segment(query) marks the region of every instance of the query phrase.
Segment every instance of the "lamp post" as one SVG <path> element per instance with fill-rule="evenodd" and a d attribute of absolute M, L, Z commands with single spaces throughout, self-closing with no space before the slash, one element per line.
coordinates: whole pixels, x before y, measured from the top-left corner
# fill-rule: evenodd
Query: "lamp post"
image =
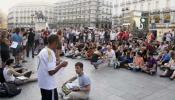
<path fill-rule="evenodd" d="M 16 29 L 18 24 L 18 19 L 16 17 Z"/>
<path fill-rule="evenodd" d="M 91 9 L 90 8 L 91 0 L 89 0 L 89 28 L 91 24 L 90 25 L 91 22 L 91 18 L 90 20 L 91 14 Z"/>
<path fill-rule="evenodd" d="M 34 14 L 32 14 L 31 17 L 31 28 L 34 28 Z"/>

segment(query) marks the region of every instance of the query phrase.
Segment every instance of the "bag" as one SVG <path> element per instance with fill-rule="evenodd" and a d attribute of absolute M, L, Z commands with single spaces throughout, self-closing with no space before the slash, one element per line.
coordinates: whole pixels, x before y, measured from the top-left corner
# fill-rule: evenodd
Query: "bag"
<path fill-rule="evenodd" d="M 0 83 L 4 83 L 5 81 L 5 79 L 3 73 L 3 68 L 0 68 Z"/>
<path fill-rule="evenodd" d="M 19 94 L 20 94 L 22 89 L 17 87 L 16 85 L 9 83 L 4 83 L 0 84 L 0 97 L 13 97 Z"/>

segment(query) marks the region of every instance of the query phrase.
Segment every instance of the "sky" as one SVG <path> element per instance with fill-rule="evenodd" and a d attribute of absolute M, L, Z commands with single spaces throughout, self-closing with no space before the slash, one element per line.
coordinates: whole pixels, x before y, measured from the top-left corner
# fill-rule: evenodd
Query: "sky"
<path fill-rule="evenodd" d="M 52 2 L 63 1 L 65 0 L 0 0 L 0 7 L 1 11 L 2 11 L 7 14 L 8 13 L 8 9 L 14 6 L 15 4 L 22 3 L 25 1 L 26 2 L 37 2 L 41 1 L 44 2 L 42 1 L 48 2 Z"/>
<path fill-rule="evenodd" d="M 24 2 L 37 2 L 41 1 L 44 2 L 42 1 L 47 2 L 51 2 L 52 3 L 60 1 L 66 1 L 64 0 L 0 0 L 0 10 L 2 11 L 6 14 L 8 14 L 8 9 L 12 7 L 16 4 Z"/>

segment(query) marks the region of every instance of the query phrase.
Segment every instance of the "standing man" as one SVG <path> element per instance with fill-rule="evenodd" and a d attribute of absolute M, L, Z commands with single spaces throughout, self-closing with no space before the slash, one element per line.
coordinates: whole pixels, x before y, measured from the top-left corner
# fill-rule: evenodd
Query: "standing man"
<path fill-rule="evenodd" d="M 32 58 L 34 58 L 34 47 L 35 37 L 35 33 L 34 33 L 32 28 L 30 28 L 28 36 L 27 49 L 27 57 L 29 57 L 29 53 L 32 48 Z"/>
<path fill-rule="evenodd" d="M 48 47 L 46 47 L 43 49 L 41 51 L 38 56 L 39 60 L 38 71 L 38 79 L 39 87 L 41 91 L 41 93 L 42 99 L 40 100 L 58 100 L 57 85 L 55 78 L 55 74 L 63 67 L 66 67 L 68 63 L 66 62 L 64 62 L 58 65 L 56 63 L 56 58 L 55 54 L 53 50 L 56 49 L 57 49 L 58 41 L 58 36 L 56 35 L 52 35 L 48 37 Z"/>
<path fill-rule="evenodd" d="M 22 67 L 22 65 L 20 65 L 20 54 L 22 51 L 22 38 L 20 34 L 20 30 L 21 29 L 17 28 L 16 27 L 15 32 L 14 34 L 13 32 L 12 39 L 11 38 L 12 42 L 17 42 L 18 44 L 16 48 L 13 48 L 13 56 L 15 57 L 15 61 L 16 65 L 15 67 Z"/>
<path fill-rule="evenodd" d="M 24 28 L 21 28 L 21 32 L 20 33 L 22 37 L 22 63 L 26 63 L 28 61 L 25 60 L 26 52 L 26 47 L 28 39 L 27 33 Z"/>
<path fill-rule="evenodd" d="M 50 34 L 50 30 L 49 32 L 48 28 L 47 26 L 46 31 L 44 31 L 43 36 L 42 34 L 44 41 L 44 42 L 45 47 L 48 43 L 48 37 Z"/>

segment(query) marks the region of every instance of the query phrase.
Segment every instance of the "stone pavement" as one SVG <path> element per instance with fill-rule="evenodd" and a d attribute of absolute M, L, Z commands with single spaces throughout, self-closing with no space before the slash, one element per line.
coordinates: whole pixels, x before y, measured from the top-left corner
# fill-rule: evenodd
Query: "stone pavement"
<path fill-rule="evenodd" d="M 84 63 L 85 67 L 84 69 L 86 74 L 90 77 L 92 84 L 92 89 L 90 95 L 90 100 L 175 100 L 175 94 L 174 96 L 175 88 L 175 81 L 171 81 L 168 79 L 164 78 L 160 78 L 158 75 L 154 76 L 150 76 L 146 74 L 140 73 L 135 73 L 124 69 L 116 70 L 112 69 L 114 68 L 105 67 L 105 65 L 102 65 L 98 70 L 94 70 L 94 69 L 90 63 L 90 62 L 82 60 L 71 59 L 63 58 L 63 59 L 68 61 L 69 63 L 68 67 L 63 70 L 62 73 L 59 73 L 58 80 L 58 87 L 60 87 L 63 82 L 64 82 L 71 77 L 75 75 L 74 65 L 77 61 L 81 61 Z M 21 94 L 13 98 L 8 99 L 4 99 L 0 98 L 0 100 L 40 100 L 40 92 L 37 83 L 32 83 L 21 87 L 23 88 L 23 89 Z M 30 61 L 26 64 L 27 68 L 31 69 L 36 71 L 37 67 L 37 60 L 35 57 L 34 61 L 32 58 L 27 60 Z"/>

